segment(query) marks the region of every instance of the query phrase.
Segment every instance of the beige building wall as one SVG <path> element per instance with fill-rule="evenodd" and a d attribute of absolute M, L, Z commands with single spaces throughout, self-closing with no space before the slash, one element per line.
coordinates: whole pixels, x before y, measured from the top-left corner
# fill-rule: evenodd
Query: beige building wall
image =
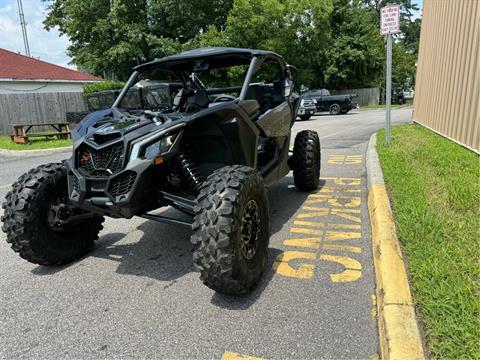
<path fill-rule="evenodd" d="M 475 151 L 480 154 L 480 0 L 424 0 L 419 54 L 417 69 L 413 117 L 415 121 Z"/>

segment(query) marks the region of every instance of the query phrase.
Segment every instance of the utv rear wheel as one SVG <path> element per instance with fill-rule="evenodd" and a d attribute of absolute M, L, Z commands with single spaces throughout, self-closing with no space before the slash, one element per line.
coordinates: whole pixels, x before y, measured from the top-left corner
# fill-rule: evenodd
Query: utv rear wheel
<path fill-rule="evenodd" d="M 341 106 L 339 104 L 335 103 L 331 105 L 330 105 L 329 109 L 329 113 L 332 115 L 336 115 L 340 114 L 341 110 Z"/>
<path fill-rule="evenodd" d="M 290 160 L 290 164 L 293 170 L 294 181 L 297 188 L 303 191 L 311 191 L 317 189 L 319 183 L 320 171 L 320 142 L 317 132 L 309 130 L 304 130 L 296 135 L 294 144 L 293 155 Z"/>
<path fill-rule="evenodd" d="M 33 263 L 43 265 L 59 265 L 67 263 L 81 257 L 94 247 L 94 242 L 98 237 L 98 233 L 102 229 L 103 217 L 81 211 L 73 208 L 68 203 L 67 175 L 65 166 L 60 163 L 51 163 L 36 168 L 23 175 L 13 184 L 13 188 L 6 196 L 6 200 L 3 204 L 4 214 L 1 219 L 3 223 L 2 229 L 7 235 L 7 242 L 11 244 L 12 249 L 25 259 Z"/>
<path fill-rule="evenodd" d="M 192 228 L 193 232 L 191 240 L 194 245 L 193 259 L 196 267 L 200 272 L 200 277 L 204 284 L 218 292 L 232 295 L 249 293 L 257 284 L 265 268 L 268 249 L 269 235 L 269 223 L 268 202 L 265 186 L 262 179 L 256 170 L 248 167 L 236 165 L 221 168 L 208 177 L 197 199 L 196 214 Z"/>

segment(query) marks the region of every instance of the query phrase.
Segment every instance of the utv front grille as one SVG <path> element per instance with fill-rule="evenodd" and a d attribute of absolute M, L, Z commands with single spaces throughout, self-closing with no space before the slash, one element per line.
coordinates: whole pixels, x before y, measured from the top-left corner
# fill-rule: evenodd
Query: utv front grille
<path fill-rule="evenodd" d="M 115 197 L 126 194 L 131 190 L 134 184 L 136 177 L 136 173 L 132 171 L 126 171 L 126 172 L 111 180 L 110 189 L 109 191 L 111 195 Z"/>
<path fill-rule="evenodd" d="M 124 158 L 123 153 L 124 150 L 123 143 L 118 143 L 103 149 L 95 150 L 87 145 L 83 145 L 78 154 L 78 167 L 85 175 L 95 177 L 109 177 L 119 172 L 123 167 Z"/>

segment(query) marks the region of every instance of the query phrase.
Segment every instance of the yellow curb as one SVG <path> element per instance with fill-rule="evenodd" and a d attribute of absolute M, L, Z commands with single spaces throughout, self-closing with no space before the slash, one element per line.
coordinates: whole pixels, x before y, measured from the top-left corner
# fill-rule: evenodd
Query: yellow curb
<path fill-rule="evenodd" d="M 425 359 L 420 334 L 416 320 L 407 276 L 394 224 L 386 189 L 384 184 L 373 184 L 369 187 L 368 204 L 371 224 L 373 245 L 373 254 L 376 278 L 377 311 L 381 352 L 383 360 L 410 359 Z"/>

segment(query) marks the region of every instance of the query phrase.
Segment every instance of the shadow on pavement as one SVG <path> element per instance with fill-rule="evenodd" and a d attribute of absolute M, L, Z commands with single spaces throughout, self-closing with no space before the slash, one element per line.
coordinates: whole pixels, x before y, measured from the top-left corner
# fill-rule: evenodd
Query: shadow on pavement
<path fill-rule="evenodd" d="M 271 227 L 271 236 L 280 231 L 283 227 L 299 209 L 309 195 L 309 192 L 301 192 L 295 188 L 292 172 L 280 181 L 270 186 L 268 193 L 270 211 Z M 320 179 L 319 190 L 324 186 L 324 181 Z"/>
<path fill-rule="evenodd" d="M 249 294 L 241 296 L 233 296 L 225 295 L 215 292 L 210 300 L 212 304 L 221 308 L 232 310 L 246 310 L 258 300 L 268 285 L 274 274 L 272 267 L 273 263 L 277 257 L 282 251 L 278 249 L 270 247 L 266 264 L 265 272 L 263 274 L 256 288 Z"/>
<path fill-rule="evenodd" d="M 110 241 L 109 235 L 103 236 L 100 240 L 98 249 L 91 254 L 93 256 L 118 262 L 117 273 L 151 278 L 157 280 L 169 282 L 174 281 L 188 273 L 195 271 L 191 255 L 193 247 L 190 241 L 190 229 L 163 224 L 152 221 L 145 221 L 130 233 L 136 238 L 140 237 L 138 241 L 130 241 L 118 243 Z M 188 220 L 187 216 L 174 209 L 168 209 L 161 214 L 173 218 L 180 218 Z M 133 235 L 138 231 L 142 232 L 140 236 Z"/>
<path fill-rule="evenodd" d="M 192 259 L 193 246 L 190 242 L 191 230 L 184 228 L 158 223 L 154 221 L 145 221 L 129 233 L 109 233 L 100 237 L 95 248 L 88 256 L 110 260 L 119 263 L 115 273 L 139 276 L 166 282 L 164 288 L 168 288 L 180 278 L 191 272 L 196 272 Z M 280 231 L 291 218 L 304 202 L 308 194 L 298 191 L 293 184 L 293 177 L 290 175 L 270 187 L 268 193 L 270 205 L 271 231 L 271 236 Z M 241 297 L 234 297 L 226 296 L 215 293 L 211 299 L 211 303 L 222 308 L 235 309 L 247 309 L 259 298 L 273 276 L 272 264 L 281 251 L 270 246 L 265 272 L 258 286 L 251 294 Z M 32 273 L 36 275 L 52 275 L 84 260 L 80 259 L 72 264 L 59 267 L 49 267 L 39 266 L 33 269 Z M 188 220 L 188 216 L 174 209 L 167 209 L 161 215 Z M 139 237 L 138 241 L 129 239 L 131 236 L 135 239 Z M 135 236 L 136 231 L 143 233 Z"/>

